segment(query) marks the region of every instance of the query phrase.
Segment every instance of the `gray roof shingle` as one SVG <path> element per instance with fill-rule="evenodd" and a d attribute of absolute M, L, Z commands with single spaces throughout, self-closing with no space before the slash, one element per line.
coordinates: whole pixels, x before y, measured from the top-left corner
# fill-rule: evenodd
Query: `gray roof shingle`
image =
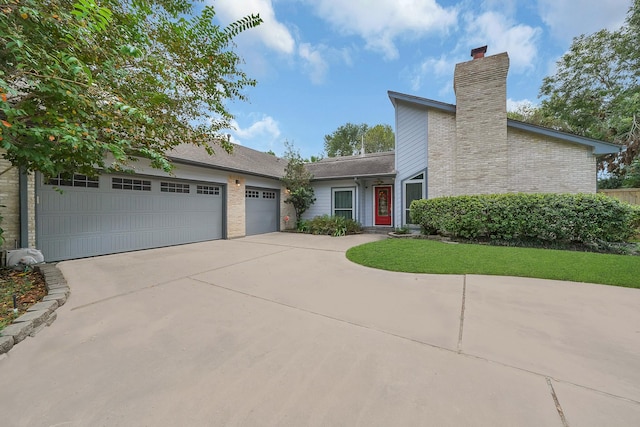
<path fill-rule="evenodd" d="M 307 169 L 312 173 L 314 180 L 346 178 L 373 176 L 390 176 L 395 175 L 395 152 L 383 152 L 381 153 L 373 153 L 362 156 L 350 156 L 326 158 L 318 162 L 306 164 Z"/>
<path fill-rule="evenodd" d="M 176 147 L 167 154 L 171 159 L 177 162 L 187 163 L 235 172 L 258 176 L 280 179 L 284 176 L 284 171 L 287 161 L 270 154 L 251 149 L 234 143 L 231 155 L 219 146 L 214 146 L 215 154 L 210 156 L 203 147 L 199 147 L 192 144 L 183 144 Z"/>

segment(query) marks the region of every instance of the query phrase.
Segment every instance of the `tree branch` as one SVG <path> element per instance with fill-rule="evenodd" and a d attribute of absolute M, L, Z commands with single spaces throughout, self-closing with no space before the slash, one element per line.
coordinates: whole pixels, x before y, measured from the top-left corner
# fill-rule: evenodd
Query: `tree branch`
<path fill-rule="evenodd" d="M 38 78 L 45 79 L 50 79 L 62 81 L 79 85 L 86 88 L 91 88 L 91 86 L 87 84 L 72 80 L 60 77 L 47 75 L 40 75 L 36 73 L 28 71 L 24 71 L 20 74 L 26 74 L 31 75 Z"/>

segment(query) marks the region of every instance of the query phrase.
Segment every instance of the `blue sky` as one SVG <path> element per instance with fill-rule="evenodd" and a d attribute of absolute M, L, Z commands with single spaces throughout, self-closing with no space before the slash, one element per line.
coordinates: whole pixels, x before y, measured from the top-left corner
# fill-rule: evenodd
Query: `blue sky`
<path fill-rule="evenodd" d="M 235 101 L 229 104 L 229 111 L 236 116 L 235 129 L 229 131 L 232 141 L 262 151 L 272 150 L 278 155 L 285 153 L 284 141 L 291 141 L 304 158 L 322 153 L 325 136 L 347 122 L 394 125 L 394 112 L 386 91 L 391 90 L 455 104 L 452 82 L 455 63 L 470 60 L 471 48 L 488 45 L 487 55 L 509 52 L 510 60 L 507 94 L 509 110 L 522 102 L 539 103 L 538 90 L 544 77 L 554 73 L 555 63 L 569 47 L 573 37 L 604 29 L 617 29 L 622 23 L 633 0 L 497 0 L 475 1 L 413 0 L 205 0 L 214 6 L 220 24 L 224 25 L 252 13 L 259 13 L 265 23 L 240 35 L 235 49 L 244 60 L 243 70 L 258 81 L 257 87 L 247 89 L 248 102 Z"/>

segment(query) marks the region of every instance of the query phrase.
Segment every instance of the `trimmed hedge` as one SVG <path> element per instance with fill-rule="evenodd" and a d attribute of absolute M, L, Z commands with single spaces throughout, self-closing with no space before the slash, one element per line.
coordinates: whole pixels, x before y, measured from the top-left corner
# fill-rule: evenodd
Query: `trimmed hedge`
<path fill-rule="evenodd" d="M 343 236 L 349 234 L 354 234 L 361 231 L 362 229 L 361 225 L 357 221 L 338 216 L 321 215 L 323 216 L 317 216 L 309 220 L 303 220 L 298 228 L 298 231 L 311 234 L 320 235 Z"/>
<path fill-rule="evenodd" d="M 544 243 L 555 242 L 572 242 L 591 243 L 600 241 L 613 242 L 623 242 L 636 235 L 640 222 L 640 208 L 600 194 L 502 194 L 446 197 L 413 201 L 410 208 L 410 213 L 413 223 L 420 225 L 423 234 L 440 234 L 472 240 L 485 239 L 500 241 L 531 241 Z"/>

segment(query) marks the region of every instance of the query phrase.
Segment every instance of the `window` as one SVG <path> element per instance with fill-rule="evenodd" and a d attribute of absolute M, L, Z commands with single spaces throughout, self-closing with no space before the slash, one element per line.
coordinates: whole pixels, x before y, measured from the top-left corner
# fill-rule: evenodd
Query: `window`
<path fill-rule="evenodd" d="M 76 174 L 64 176 L 60 175 L 55 177 L 46 179 L 45 182 L 46 185 L 63 186 L 79 187 L 90 188 L 99 188 L 99 177 L 91 177 L 84 175 Z"/>
<path fill-rule="evenodd" d="M 197 185 L 197 194 L 212 195 L 219 195 L 220 193 L 220 188 L 216 186 Z"/>
<path fill-rule="evenodd" d="M 113 177 L 112 180 L 112 189 L 118 189 L 140 191 L 151 191 L 151 181 L 147 180 L 136 179 L 122 178 L 117 178 Z"/>
<path fill-rule="evenodd" d="M 260 198 L 260 191 L 254 190 L 245 190 L 245 197 L 248 198 Z"/>
<path fill-rule="evenodd" d="M 422 199 L 425 197 L 425 178 L 424 180 L 425 175 L 426 174 L 422 173 L 404 182 L 404 198 L 405 202 L 404 206 L 405 210 L 404 224 L 412 224 L 410 216 L 410 206 L 412 201 Z"/>
<path fill-rule="evenodd" d="M 263 191 L 263 198 L 266 199 L 276 199 L 276 193 L 271 191 Z"/>
<path fill-rule="evenodd" d="M 190 193 L 190 188 L 189 184 L 176 183 L 172 182 L 161 182 L 160 192 L 177 193 Z"/>
<path fill-rule="evenodd" d="M 353 189 L 332 189 L 333 197 L 333 215 L 338 217 L 343 217 L 349 219 L 355 219 L 354 204 L 355 206 L 354 193 L 355 193 Z"/>

